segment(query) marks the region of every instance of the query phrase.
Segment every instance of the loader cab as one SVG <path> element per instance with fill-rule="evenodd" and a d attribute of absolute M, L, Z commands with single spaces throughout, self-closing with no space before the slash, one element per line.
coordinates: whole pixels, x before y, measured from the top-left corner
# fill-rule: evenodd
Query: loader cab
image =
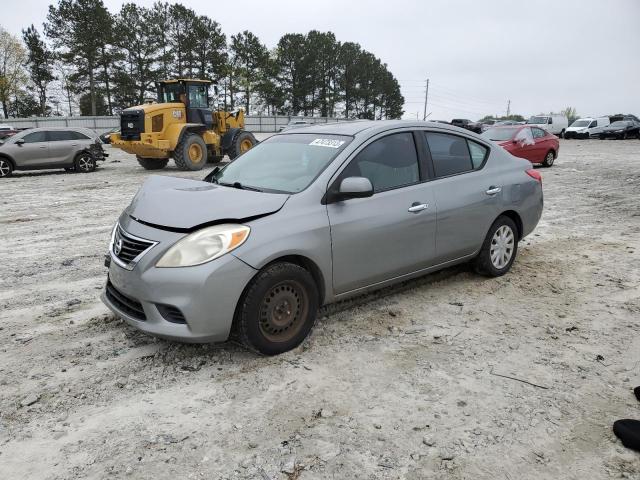
<path fill-rule="evenodd" d="M 209 98 L 208 94 L 209 86 L 212 82 L 208 80 L 193 80 L 180 79 L 176 80 L 168 80 L 157 83 L 158 103 L 183 103 L 185 106 L 187 123 L 202 124 L 209 130 L 213 128 L 214 121 L 211 109 L 209 103 Z"/>

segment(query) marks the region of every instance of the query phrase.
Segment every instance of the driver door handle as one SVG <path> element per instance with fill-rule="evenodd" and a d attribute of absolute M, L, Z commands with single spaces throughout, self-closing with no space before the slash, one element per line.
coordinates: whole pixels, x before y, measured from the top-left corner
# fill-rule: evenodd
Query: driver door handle
<path fill-rule="evenodd" d="M 485 193 L 490 196 L 495 195 L 501 192 L 501 187 L 491 186 Z"/>
<path fill-rule="evenodd" d="M 417 202 L 415 202 L 408 208 L 408 212 L 413 213 L 418 213 L 428 208 L 428 204 L 425 203 L 421 204 Z"/>

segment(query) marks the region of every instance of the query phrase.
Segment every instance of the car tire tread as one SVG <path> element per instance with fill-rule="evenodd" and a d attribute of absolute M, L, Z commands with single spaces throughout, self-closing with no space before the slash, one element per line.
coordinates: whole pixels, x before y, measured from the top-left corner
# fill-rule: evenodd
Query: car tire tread
<path fill-rule="evenodd" d="M 514 221 L 505 215 L 500 215 L 491 226 L 486 236 L 479 253 L 473 262 L 474 269 L 478 274 L 489 277 L 496 277 L 501 276 L 509 271 L 518 253 L 518 240 L 519 236 L 518 229 Z M 511 258 L 507 265 L 501 269 L 496 268 L 491 261 L 490 249 L 493 236 L 497 229 L 504 225 L 508 225 L 512 230 L 517 238 L 514 244 L 514 250 Z"/>

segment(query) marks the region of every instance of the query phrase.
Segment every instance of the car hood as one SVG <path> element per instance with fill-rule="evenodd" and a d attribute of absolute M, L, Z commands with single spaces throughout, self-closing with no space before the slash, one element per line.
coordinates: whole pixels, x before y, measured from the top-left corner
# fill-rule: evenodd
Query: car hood
<path fill-rule="evenodd" d="M 143 184 L 125 211 L 128 215 L 141 222 L 175 231 L 189 231 L 198 227 L 225 221 L 243 221 L 277 212 L 284 204 L 290 195 L 271 193 L 257 192 L 216 185 L 208 182 L 162 176 L 151 176 Z"/>

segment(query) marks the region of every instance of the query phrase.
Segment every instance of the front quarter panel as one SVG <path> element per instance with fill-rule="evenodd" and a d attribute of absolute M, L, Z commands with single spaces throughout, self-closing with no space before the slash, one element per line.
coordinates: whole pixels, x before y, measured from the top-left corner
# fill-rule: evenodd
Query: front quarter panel
<path fill-rule="evenodd" d="M 332 294 L 331 280 L 332 276 L 331 247 L 330 229 L 325 205 L 322 205 L 320 195 L 315 201 L 309 199 L 309 195 L 298 194 L 291 197 L 279 212 L 250 222 L 251 232 L 248 240 L 240 247 L 233 252 L 235 256 L 252 267 L 259 270 L 277 259 L 288 256 L 301 256 L 311 261 L 316 265 L 322 276 L 320 280 L 325 293 L 324 304 L 328 301 Z"/>

